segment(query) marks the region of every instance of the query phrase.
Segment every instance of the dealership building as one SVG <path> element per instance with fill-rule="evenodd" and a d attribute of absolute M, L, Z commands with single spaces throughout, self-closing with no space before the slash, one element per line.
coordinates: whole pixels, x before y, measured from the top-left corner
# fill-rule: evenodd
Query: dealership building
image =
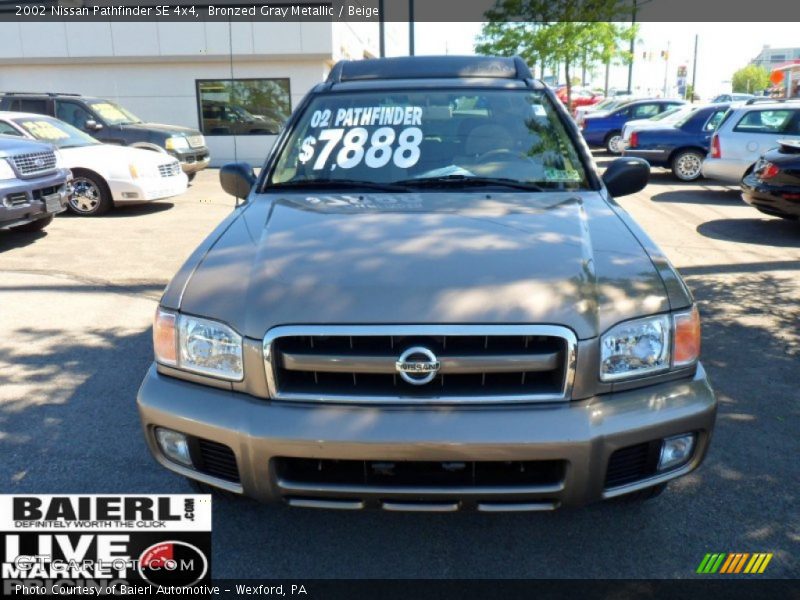
<path fill-rule="evenodd" d="M 40 22 L 0 22 L 0 92 L 58 92 L 96 96 L 115 101 L 145 121 L 188 126 L 200 129 L 205 134 L 214 166 L 238 159 L 260 166 L 286 118 L 310 88 L 325 78 L 335 60 L 370 57 L 378 54 L 378 25 L 374 23 L 288 22 Z"/>

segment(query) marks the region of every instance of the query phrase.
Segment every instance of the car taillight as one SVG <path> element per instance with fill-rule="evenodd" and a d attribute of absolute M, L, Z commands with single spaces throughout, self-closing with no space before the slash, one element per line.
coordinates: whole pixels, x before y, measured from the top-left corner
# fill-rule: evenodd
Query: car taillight
<path fill-rule="evenodd" d="M 716 134 L 712 137 L 711 144 L 711 158 L 721 158 L 721 148 L 719 138 Z"/>
<path fill-rule="evenodd" d="M 774 177 L 779 174 L 780 170 L 778 166 L 772 163 L 768 162 L 764 162 L 757 173 L 758 178 L 762 180 L 770 179 Z"/>
<path fill-rule="evenodd" d="M 638 147 L 638 132 L 635 131 L 631 133 L 629 141 L 629 147 L 634 148 Z"/>

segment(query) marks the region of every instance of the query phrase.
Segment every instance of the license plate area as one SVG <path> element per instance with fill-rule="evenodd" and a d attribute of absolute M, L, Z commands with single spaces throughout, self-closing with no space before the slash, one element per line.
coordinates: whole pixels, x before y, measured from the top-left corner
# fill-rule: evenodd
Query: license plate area
<path fill-rule="evenodd" d="M 44 196 L 43 199 L 45 203 L 47 213 L 56 213 L 62 211 L 64 207 L 62 206 L 61 201 L 60 194 L 56 193 L 57 194 L 49 194 Z"/>

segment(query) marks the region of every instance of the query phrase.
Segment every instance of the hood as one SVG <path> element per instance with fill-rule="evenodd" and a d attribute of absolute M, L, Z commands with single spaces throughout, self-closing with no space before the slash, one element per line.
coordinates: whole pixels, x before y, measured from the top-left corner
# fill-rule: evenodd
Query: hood
<path fill-rule="evenodd" d="M 186 136 L 190 136 L 201 135 L 198 130 L 181 126 L 153 123 L 145 122 L 137 123 L 121 125 L 122 128 L 126 130 L 136 130 L 160 133 L 170 136 L 178 134 L 182 134 Z"/>
<path fill-rule="evenodd" d="M 69 168 L 87 167 L 97 169 L 101 167 L 119 167 L 126 173 L 130 164 L 142 166 L 157 166 L 173 162 L 177 159 L 165 153 L 111 144 L 95 144 L 77 147 L 60 149 L 60 152 Z"/>
<path fill-rule="evenodd" d="M 184 312 L 224 321 L 246 336 L 260 339 L 272 326 L 288 324 L 328 324 L 543 323 L 567 325 L 581 338 L 592 338 L 621 320 L 669 309 L 664 284 L 643 247 L 597 191 L 577 193 L 519 193 L 494 195 L 467 193 L 338 195 L 309 197 L 299 194 L 257 197 L 230 225 L 202 259 L 184 288 L 180 308 Z"/>
<path fill-rule="evenodd" d="M 0 135 L 0 157 L 8 157 L 21 154 L 43 152 L 50 152 L 54 150 L 54 145 L 36 140 L 32 140 L 15 135 Z"/>

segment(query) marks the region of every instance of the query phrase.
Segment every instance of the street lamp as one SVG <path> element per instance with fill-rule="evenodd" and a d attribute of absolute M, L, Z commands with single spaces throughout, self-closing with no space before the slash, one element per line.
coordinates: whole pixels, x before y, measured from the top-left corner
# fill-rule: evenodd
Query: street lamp
<path fill-rule="evenodd" d="M 627 89 L 629 93 L 632 93 L 633 64 L 635 55 L 635 36 L 632 36 L 630 43 L 630 60 L 628 72 L 628 80 Z M 638 8 L 653 1 L 654 0 L 632 0 L 632 15 L 631 26 L 634 27 L 636 23 L 636 17 Z"/>

